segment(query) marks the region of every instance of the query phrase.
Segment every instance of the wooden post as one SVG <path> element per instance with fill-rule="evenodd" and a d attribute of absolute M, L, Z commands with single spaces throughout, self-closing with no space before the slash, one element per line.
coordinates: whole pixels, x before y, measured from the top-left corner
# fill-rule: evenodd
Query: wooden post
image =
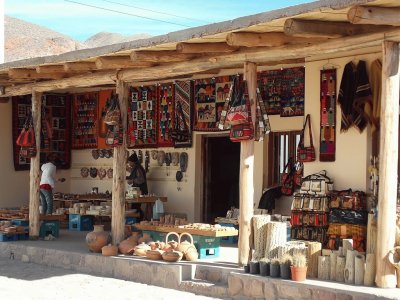
<path fill-rule="evenodd" d="M 254 182 L 253 178 L 254 174 L 254 140 L 241 141 L 239 189 L 240 187 L 240 203 L 239 207 L 240 211 L 239 228 L 239 239 L 238 243 L 239 257 L 239 265 L 243 265 L 247 264 L 249 260 L 250 250 L 251 222 L 253 214 L 254 190 Z M 255 124 L 256 108 L 255 104 L 257 83 L 257 67 L 255 63 L 246 62 L 244 65 L 244 78 L 247 82 L 249 96 L 251 103 L 251 112 L 253 124 Z"/>
<path fill-rule="evenodd" d="M 40 230 L 40 211 L 39 213 L 40 199 L 39 189 L 40 181 L 40 142 L 41 120 L 41 115 L 42 93 L 32 91 L 32 109 L 33 123 L 35 134 L 37 152 L 36 156 L 30 159 L 30 184 L 29 207 L 29 239 L 38 239 Z"/>
<path fill-rule="evenodd" d="M 117 79 L 116 93 L 118 94 L 124 135 L 123 140 L 123 144 L 114 148 L 113 163 L 113 170 L 112 203 L 112 214 L 111 227 L 112 243 L 117 246 L 124 238 L 125 212 L 125 196 L 126 174 L 126 165 L 127 161 L 126 144 L 127 111 L 129 87 L 127 83 Z"/>
<path fill-rule="evenodd" d="M 388 260 L 388 253 L 395 245 L 396 211 L 397 189 L 398 144 L 399 106 L 399 43 L 394 42 L 384 41 L 383 46 L 382 83 L 380 126 L 381 129 L 380 146 L 379 179 L 378 214 L 376 256 L 376 283 L 379 288 L 396 288 L 396 279 L 395 270 Z"/>

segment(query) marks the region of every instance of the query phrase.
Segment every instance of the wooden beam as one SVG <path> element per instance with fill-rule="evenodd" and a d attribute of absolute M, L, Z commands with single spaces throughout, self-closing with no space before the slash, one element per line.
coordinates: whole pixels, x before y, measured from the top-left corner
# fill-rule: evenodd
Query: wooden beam
<path fill-rule="evenodd" d="M 239 265 L 246 265 L 251 257 L 250 254 L 250 239 L 252 227 L 252 221 L 254 201 L 254 140 L 249 140 L 240 142 L 241 153 L 240 151 L 240 172 L 239 183 L 240 197 L 239 238 L 238 244 L 239 256 Z M 247 83 L 249 96 L 251 103 L 251 109 L 253 124 L 255 126 L 256 105 L 255 101 L 256 97 L 257 79 L 257 67 L 255 63 L 246 62 L 244 65 L 244 79 Z"/>
<path fill-rule="evenodd" d="M 224 42 L 204 43 L 191 43 L 181 42 L 176 45 L 176 49 L 178 53 L 195 54 L 219 53 L 230 53 L 235 51 L 239 48 L 237 47 L 233 47 Z"/>
<path fill-rule="evenodd" d="M 140 71 L 127 69 L 119 71 L 119 79 L 126 81 L 151 81 L 177 77 L 217 68 L 229 68 L 249 60 L 258 63 L 262 63 L 279 61 L 291 59 L 297 59 L 319 54 L 333 54 L 338 55 L 338 53 L 378 46 L 385 39 L 400 41 L 400 29 L 396 29 L 381 33 L 376 33 L 333 39 L 318 44 L 306 46 L 304 45 L 288 45 L 283 47 L 269 48 L 258 47 L 253 49 L 242 49 L 239 51 L 227 54 L 200 57 L 189 61 L 184 61 L 163 65 L 140 69 Z M 116 80 L 115 71 L 100 72 L 71 77 L 59 80 L 54 80 L 30 84 L 18 85 L 5 88 L 5 94 L 0 97 L 5 97 L 19 95 L 30 94 L 32 89 L 40 91 L 53 91 L 63 89 L 111 84 Z"/>
<path fill-rule="evenodd" d="M 319 42 L 327 40 L 324 38 L 303 38 L 291 37 L 279 32 L 258 33 L 252 32 L 233 32 L 228 34 L 226 38 L 227 44 L 231 46 L 242 47 L 277 47 L 289 44 L 310 44 Z"/>
<path fill-rule="evenodd" d="M 63 68 L 65 72 L 86 72 L 90 71 L 97 70 L 97 66 L 96 66 L 95 62 L 66 62 L 65 64 L 64 62 Z"/>
<path fill-rule="evenodd" d="M 127 114 L 128 101 L 129 89 L 129 85 L 121 80 L 117 80 L 116 90 L 119 100 L 123 129 L 123 142 L 121 146 L 114 147 L 113 166 L 114 173 L 113 174 L 112 197 L 112 214 L 111 225 L 112 241 L 114 245 L 118 245 L 124 239 L 125 215 L 125 197 L 126 175 L 126 171 L 127 155 L 126 146 Z"/>
<path fill-rule="evenodd" d="M 42 94 L 39 92 L 33 91 L 32 96 L 32 107 L 33 125 L 35 133 L 36 145 L 37 152 L 36 156 L 30 159 L 30 183 L 29 206 L 29 239 L 38 239 L 40 230 L 40 214 L 39 210 L 40 202 L 40 193 L 39 189 L 40 181 L 40 149 L 41 115 Z"/>
<path fill-rule="evenodd" d="M 179 53 L 175 51 L 146 51 L 142 50 L 144 51 L 133 51 L 131 54 L 131 60 L 135 62 L 141 61 L 144 62 L 164 63 L 175 62 L 186 61 L 195 58 L 196 56 L 195 54 L 191 54 Z"/>
<path fill-rule="evenodd" d="M 351 23 L 356 24 L 364 24 L 383 25 L 400 26 L 400 7 L 372 7 L 358 6 L 354 6 L 348 11 L 347 18 Z"/>
<path fill-rule="evenodd" d="M 150 67 L 155 64 L 153 64 L 148 62 L 136 61 L 135 62 L 131 61 L 130 56 L 111 56 L 107 57 L 101 57 L 97 59 L 95 64 L 98 69 L 113 69 L 132 68 Z"/>
<path fill-rule="evenodd" d="M 67 73 L 63 72 L 64 73 L 37 73 L 36 69 L 10 69 L 8 72 L 9 77 L 13 79 L 59 79 L 63 78 L 67 76 Z"/>
<path fill-rule="evenodd" d="M 5 88 L 5 94 L 0 97 L 23 95 L 30 94 L 33 88 L 37 91 L 44 92 L 53 91 L 78 87 L 99 86 L 109 84 L 114 84 L 116 80 L 115 72 L 100 72 L 98 73 L 88 74 L 57 80 L 52 80 L 41 82 L 14 86 Z"/>
<path fill-rule="evenodd" d="M 380 121 L 380 151 L 379 172 L 378 218 L 377 231 L 376 259 L 376 283 L 379 288 L 396 288 L 396 275 L 395 268 L 389 263 L 388 258 L 389 251 L 395 247 L 396 223 L 397 181 L 398 150 L 399 106 L 399 57 L 400 53 L 399 48 L 399 43 L 384 41 L 383 46 L 382 81 L 381 106 Z"/>
<path fill-rule="evenodd" d="M 284 26 L 284 33 L 289 36 L 308 38 L 318 37 L 323 38 L 335 38 L 354 35 L 363 34 L 386 30 L 391 29 L 391 27 L 385 26 L 363 25 L 356 25 L 346 22 L 332 22 L 320 21 L 297 19 L 286 19 Z"/>
<path fill-rule="evenodd" d="M 63 73 L 65 72 L 64 67 L 63 65 L 44 65 L 40 66 L 37 66 L 36 68 L 36 72 L 40 74 L 41 73 Z"/>

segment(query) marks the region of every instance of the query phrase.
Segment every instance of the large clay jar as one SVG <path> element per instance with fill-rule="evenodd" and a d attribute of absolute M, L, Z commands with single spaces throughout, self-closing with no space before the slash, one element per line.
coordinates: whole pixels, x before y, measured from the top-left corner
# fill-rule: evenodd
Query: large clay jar
<path fill-rule="evenodd" d="M 102 247 L 106 245 L 111 242 L 111 237 L 109 233 L 104 231 L 104 225 L 94 225 L 94 230 L 86 235 L 86 242 L 90 251 L 93 252 L 99 253 L 102 251 Z"/>

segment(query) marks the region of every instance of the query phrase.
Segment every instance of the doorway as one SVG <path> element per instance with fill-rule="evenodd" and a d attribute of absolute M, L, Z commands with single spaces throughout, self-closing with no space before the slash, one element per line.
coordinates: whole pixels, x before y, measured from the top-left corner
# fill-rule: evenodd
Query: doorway
<path fill-rule="evenodd" d="M 204 172 L 203 183 L 203 222 L 213 224 L 216 217 L 224 217 L 229 209 L 233 206 L 239 208 L 239 183 L 240 161 L 240 143 L 231 142 L 228 136 L 207 136 L 203 138 L 204 146 L 203 151 L 203 168 Z"/>

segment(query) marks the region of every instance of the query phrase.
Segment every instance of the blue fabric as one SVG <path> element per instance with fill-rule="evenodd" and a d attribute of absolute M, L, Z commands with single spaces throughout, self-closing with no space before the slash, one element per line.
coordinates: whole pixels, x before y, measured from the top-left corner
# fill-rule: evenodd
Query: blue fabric
<path fill-rule="evenodd" d="M 53 195 L 52 191 L 47 190 L 43 189 L 40 189 L 40 200 L 42 208 L 42 211 L 40 212 L 47 214 L 52 214 L 53 210 Z"/>

